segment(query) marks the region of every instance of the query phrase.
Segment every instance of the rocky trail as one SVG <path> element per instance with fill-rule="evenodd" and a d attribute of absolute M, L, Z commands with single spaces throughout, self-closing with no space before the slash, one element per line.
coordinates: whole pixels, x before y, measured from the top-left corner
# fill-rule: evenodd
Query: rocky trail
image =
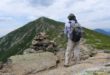
<path fill-rule="evenodd" d="M 78 64 L 72 65 L 69 67 L 65 67 L 63 66 L 63 62 L 61 62 L 58 64 L 55 62 L 59 59 L 51 53 L 47 52 L 43 53 L 35 54 L 31 54 L 27 56 L 25 56 L 27 55 L 21 57 L 20 55 L 19 58 L 18 57 L 18 56 L 11 57 L 11 58 L 13 61 L 12 65 L 8 65 L 10 66 L 4 68 L 4 70 L 0 70 L 0 75 L 110 75 L 110 54 L 101 52 L 97 53 L 94 57 L 91 57 L 87 59 L 82 61 Z M 92 74 L 87 74 L 90 73 Z M 39 57 L 40 55 L 40 59 Z M 18 59 L 16 59 L 17 57 Z M 39 62 L 38 60 L 39 58 Z M 27 60 L 26 58 L 27 57 Z M 21 62 L 18 62 L 19 61 Z M 94 73 L 95 72 L 97 73 Z"/>
<path fill-rule="evenodd" d="M 60 65 L 60 66 L 54 69 L 45 71 L 37 74 L 32 74 L 35 75 L 87 75 L 85 73 L 86 71 L 90 71 L 103 70 L 99 73 L 101 74 L 95 74 L 98 75 L 110 75 L 110 54 L 104 53 L 98 53 L 97 55 L 86 60 L 81 62 L 80 64 L 77 64 L 66 68 Z M 91 73 L 90 75 L 92 75 Z M 105 71 L 106 70 L 108 71 Z M 106 74 L 107 73 L 109 74 Z"/>

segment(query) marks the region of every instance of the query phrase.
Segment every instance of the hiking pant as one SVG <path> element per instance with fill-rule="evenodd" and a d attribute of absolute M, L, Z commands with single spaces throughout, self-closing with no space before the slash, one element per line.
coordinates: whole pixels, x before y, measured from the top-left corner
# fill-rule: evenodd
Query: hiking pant
<path fill-rule="evenodd" d="M 69 65 L 71 59 L 75 59 L 75 63 L 78 63 L 80 60 L 80 50 L 78 46 L 79 44 L 79 42 L 74 42 L 70 39 L 68 39 L 67 48 L 65 52 L 65 60 L 64 64 L 67 65 Z"/>

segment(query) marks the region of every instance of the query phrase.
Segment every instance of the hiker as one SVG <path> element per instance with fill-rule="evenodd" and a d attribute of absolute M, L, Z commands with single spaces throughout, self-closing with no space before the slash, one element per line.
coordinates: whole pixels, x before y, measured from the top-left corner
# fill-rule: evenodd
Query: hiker
<path fill-rule="evenodd" d="M 72 57 L 75 61 L 73 62 L 78 63 L 79 63 L 80 59 L 80 54 L 79 56 L 80 50 L 78 47 L 80 40 L 80 39 L 82 36 L 82 28 L 79 24 L 74 14 L 70 14 L 68 17 L 69 22 L 66 24 L 65 25 L 64 33 L 66 34 L 68 39 L 67 48 L 65 53 L 65 57 L 64 66 L 66 67 L 70 66 L 70 61 Z"/>

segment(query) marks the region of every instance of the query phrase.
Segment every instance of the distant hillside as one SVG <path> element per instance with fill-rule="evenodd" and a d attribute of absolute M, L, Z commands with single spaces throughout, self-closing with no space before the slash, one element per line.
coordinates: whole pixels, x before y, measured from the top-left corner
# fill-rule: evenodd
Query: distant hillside
<path fill-rule="evenodd" d="M 86 36 L 85 37 L 86 40 L 88 44 L 90 44 L 96 48 L 99 49 L 106 49 L 104 50 L 109 49 L 110 49 L 110 36 L 104 35 L 106 34 L 99 33 L 95 31 L 89 29 L 85 29 Z"/>
<path fill-rule="evenodd" d="M 106 31 L 102 29 L 95 29 L 95 31 L 103 34 L 108 35 L 110 36 L 110 31 Z"/>
<path fill-rule="evenodd" d="M 18 54 L 22 54 L 23 51 L 28 48 L 31 44 L 32 40 L 35 36 L 36 35 L 40 32 L 45 32 L 49 35 L 49 39 L 54 40 L 55 40 L 55 41 L 59 47 L 64 48 L 66 47 L 66 40 L 67 42 L 65 35 L 63 34 L 64 24 L 64 23 L 56 21 L 53 20 L 45 17 L 40 17 L 40 18 L 34 21 L 30 22 L 22 27 L 18 28 L 18 29 L 11 32 L 5 36 L 0 39 L 0 60 L 5 60 L 7 58 L 12 55 Z M 85 32 L 85 36 L 84 37 L 87 41 L 87 43 L 92 45 L 96 48 L 101 49 L 110 49 L 110 37 L 108 36 L 103 35 L 94 31 L 84 28 Z"/>

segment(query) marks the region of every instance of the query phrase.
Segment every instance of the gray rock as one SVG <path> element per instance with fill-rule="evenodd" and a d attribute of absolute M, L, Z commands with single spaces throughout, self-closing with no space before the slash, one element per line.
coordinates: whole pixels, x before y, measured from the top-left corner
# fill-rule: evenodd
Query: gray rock
<path fill-rule="evenodd" d="M 32 45 L 36 45 L 38 42 L 39 41 L 33 40 L 32 43 Z"/>
<path fill-rule="evenodd" d="M 23 54 L 35 53 L 37 52 L 33 49 L 29 48 L 23 51 L 25 52 Z"/>
<path fill-rule="evenodd" d="M 14 75 L 16 74 L 10 73 L 0 73 L 0 75 Z"/>
<path fill-rule="evenodd" d="M 104 50 L 104 53 L 110 53 L 110 50 Z"/>
<path fill-rule="evenodd" d="M 25 75 L 32 74 L 48 69 L 54 67 L 56 67 L 57 63 L 56 65 L 57 59 L 56 55 L 55 57 L 53 53 L 48 52 L 44 52 L 44 53 L 31 54 L 19 55 L 13 56 L 9 58 L 13 61 L 12 62 L 13 67 L 12 65 L 13 72 L 14 74 L 19 75 Z"/>
<path fill-rule="evenodd" d="M 89 45 L 80 45 L 80 55 L 82 60 L 84 60 L 95 55 L 95 54 L 98 52 Z"/>

